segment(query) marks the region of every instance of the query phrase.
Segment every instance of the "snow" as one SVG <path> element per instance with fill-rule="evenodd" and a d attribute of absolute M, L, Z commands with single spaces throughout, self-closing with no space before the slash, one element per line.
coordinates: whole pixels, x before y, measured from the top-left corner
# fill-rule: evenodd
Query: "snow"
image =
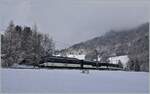
<path fill-rule="evenodd" d="M 57 55 L 52 55 L 55 56 L 62 56 L 59 54 Z"/>
<path fill-rule="evenodd" d="M 80 93 L 78 92 L 85 93 L 110 93 L 114 92 L 123 93 L 129 93 L 127 92 L 134 93 L 146 93 L 148 94 L 148 73 L 144 72 L 134 72 L 114 71 L 90 71 L 90 73 L 89 74 L 85 74 L 81 73 L 81 70 L 55 70 L 37 69 L 1 69 L 1 82 L 2 92 L 7 93 L 49 93 L 47 92 L 56 93 L 72 93 L 70 92 L 76 93 Z"/>
<path fill-rule="evenodd" d="M 118 64 L 119 59 L 125 68 L 126 66 L 126 65 L 129 60 L 129 59 L 128 55 L 123 55 L 121 56 L 117 56 L 109 57 L 110 63 L 117 64 Z M 80 55 L 76 54 L 67 54 L 67 57 L 74 58 L 76 58 L 80 60 L 85 60 L 85 55 L 83 54 Z M 102 60 L 101 59 L 100 55 L 99 57 L 98 55 L 98 61 Z M 61 56 L 59 55 L 54 55 L 57 56 Z M 96 61 L 96 60 L 97 59 L 93 60 Z"/>
<path fill-rule="evenodd" d="M 126 66 L 126 65 L 129 60 L 128 55 L 122 55 L 124 56 L 119 56 L 111 57 L 109 58 L 110 62 L 110 63 L 117 64 L 119 60 L 120 60 L 123 65 Z"/>
<path fill-rule="evenodd" d="M 47 63 L 43 63 L 42 65 L 49 66 L 69 66 L 72 67 L 70 66 L 75 67 L 80 67 L 80 65 L 78 64 L 73 64 L 61 63 L 49 62 L 45 62 Z"/>
<path fill-rule="evenodd" d="M 13 64 L 14 65 L 10 67 L 13 68 L 21 68 L 32 69 L 36 67 L 29 65 L 25 65 Z"/>
<path fill-rule="evenodd" d="M 80 55 L 76 54 L 67 54 L 67 57 L 74 58 L 76 58 L 80 60 L 84 60 L 85 59 L 85 55 L 83 54 Z M 53 55 L 56 56 L 62 56 L 59 54 L 57 55 Z"/>
<path fill-rule="evenodd" d="M 76 58 L 82 60 L 86 59 L 85 58 L 85 55 L 83 54 L 80 55 L 68 54 L 67 57 Z"/>

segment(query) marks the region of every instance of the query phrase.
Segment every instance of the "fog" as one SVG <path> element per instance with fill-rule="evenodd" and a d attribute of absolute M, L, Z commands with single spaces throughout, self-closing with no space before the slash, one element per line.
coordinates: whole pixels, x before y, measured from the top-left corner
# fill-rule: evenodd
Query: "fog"
<path fill-rule="evenodd" d="M 0 0 L 0 30 L 3 31 L 5 30 L 11 20 L 13 20 L 15 24 L 30 26 L 32 27 L 35 23 L 37 26 L 39 31 L 42 32 L 47 33 L 53 38 L 56 43 L 56 48 L 60 49 L 63 48 L 71 46 L 72 44 L 87 40 L 95 37 L 103 35 L 106 32 L 112 29 L 126 29 L 131 28 L 148 21 L 149 17 L 148 12 L 149 14 L 148 3 L 146 2 L 139 2 L 141 1 L 136 2 L 122 1 L 123 2 L 116 1 L 118 2 L 114 1 L 110 2 L 109 0 L 105 1 L 87 0 Z"/>

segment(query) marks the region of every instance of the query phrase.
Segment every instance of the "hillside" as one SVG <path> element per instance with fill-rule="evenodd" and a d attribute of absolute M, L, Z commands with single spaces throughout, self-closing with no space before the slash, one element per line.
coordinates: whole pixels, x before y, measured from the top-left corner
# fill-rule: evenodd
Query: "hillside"
<path fill-rule="evenodd" d="M 130 59 L 130 63 L 128 65 L 130 70 L 135 70 L 135 66 L 136 67 L 139 69 L 137 70 L 148 71 L 148 66 L 149 58 L 148 60 L 149 53 L 148 55 L 149 49 L 149 23 L 145 23 L 135 28 L 128 30 L 122 30 L 118 31 L 112 30 L 111 31 L 106 33 L 105 35 L 97 37 L 87 41 L 76 44 L 66 49 L 64 49 L 60 52 L 63 54 L 84 54 L 88 56 L 89 55 L 94 55 L 95 50 L 97 51 L 97 55 L 99 55 L 102 57 L 118 56 L 123 55 L 128 55 Z"/>

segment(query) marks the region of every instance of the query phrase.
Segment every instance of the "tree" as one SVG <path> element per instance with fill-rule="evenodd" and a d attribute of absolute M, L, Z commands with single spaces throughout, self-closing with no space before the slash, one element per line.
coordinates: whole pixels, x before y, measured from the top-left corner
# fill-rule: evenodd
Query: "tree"
<path fill-rule="evenodd" d="M 14 24 L 12 20 L 9 24 L 9 26 L 7 28 L 5 33 L 4 34 L 2 44 L 2 49 L 1 49 L 3 53 L 4 56 L 3 57 L 5 60 L 2 61 L 6 64 L 2 64 L 6 67 L 7 67 L 13 64 L 13 60 L 14 61 L 12 57 L 13 55 L 13 45 L 12 40 L 13 42 L 12 38 L 14 29 L 15 29 L 15 25 Z"/>
<path fill-rule="evenodd" d="M 120 59 L 118 62 L 119 67 L 122 68 L 123 68 L 123 65 Z"/>
<path fill-rule="evenodd" d="M 42 34 L 37 31 L 37 27 L 35 26 L 32 30 L 30 27 L 26 27 L 22 28 L 23 27 L 16 25 L 16 27 L 12 21 L 11 21 L 7 29 L 4 34 L 5 35 L 1 35 L 2 43 L 2 61 L 3 61 L 2 64 L 3 67 L 7 67 L 11 66 L 15 63 L 19 64 L 20 62 L 25 61 L 29 61 L 27 62 L 23 62 L 29 64 L 31 61 L 31 64 L 36 65 L 37 65 L 40 60 L 41 57 L 47 55 L 52 55 L 54 51 L 54 43 L 52 39 L 47 35 Z"/>
<path fill-rule="evenodd" d="M 32 57 L 34 58 L 33 63 L 36 64 L 40 61 L 42 51 L 42 47 L 41 43 L 42 39 L 42 35 L 36 31 L 34 31 L 32 37 L 32 48 L 33 46 L 32 53 Z"/>
<path fill-rule="evenodd" d="M 136 71 L 140 71 L 140 66 L 138 61 L 136 60 L 134 64 L 134 70 Z"/>
<path fill-rule="evenodd" d="M 129 70 L 136 71 L 140 71 L 140 65 L 138 59 L 135 58 L 133 61 L 133 59 L 128 62 L 127 65 Z"/>
<path fill-rule="evenodd" d="M 52 38 L 51 37 L 50 39 L 48 34 L 44 34 L 46 35 L 43 35 L 43 39 L 41 43 L 42 43 L 43 51 L 43 55 L 45 56 L 49 55 L 53 55 L 54 54 L 54 50 L 55 46 L 54 48 L 54 43 Z"/>

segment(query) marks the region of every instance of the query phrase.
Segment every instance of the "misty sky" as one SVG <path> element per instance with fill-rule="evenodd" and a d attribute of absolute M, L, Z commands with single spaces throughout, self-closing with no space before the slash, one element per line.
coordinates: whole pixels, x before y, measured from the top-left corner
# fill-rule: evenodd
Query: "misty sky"
<path fill-rule="evenodd" d="M 75 43 L 76 43 L 90 39 L 103 34 L 111 29 L 124 29 L 134 27 L 145 22 L 148 22 L 149 18 L 148 11 L 149 13 L 148 7 L 148 3 L 140 2 L 110 2 L 107 0 L 107 2 L 95 0 L 0 0 L 0 30 L 3 31 L 5 30 L 11 20 L 13 20 L 15 24 L 23 25 L 28 26 L 32 26 L 36 23 L 37 27 L 40 32 L 49 33 L 49 35 L 53 37 L 53 38 L 56 42 L 56 47 L 58 48 L 62 48 L 67 47 Z"/>

